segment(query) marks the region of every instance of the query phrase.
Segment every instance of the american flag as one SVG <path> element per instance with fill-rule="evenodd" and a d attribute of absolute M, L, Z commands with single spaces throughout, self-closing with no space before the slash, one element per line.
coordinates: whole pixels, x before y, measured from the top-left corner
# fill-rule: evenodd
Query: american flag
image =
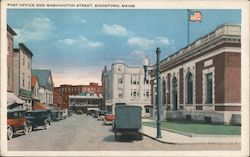
<path fill-rule="evenodd" d="M 200 11 L 192 11 L 190 16 L 189 20 L 193 22 L 201 22 L 202 20 L 202 15 Z"/>

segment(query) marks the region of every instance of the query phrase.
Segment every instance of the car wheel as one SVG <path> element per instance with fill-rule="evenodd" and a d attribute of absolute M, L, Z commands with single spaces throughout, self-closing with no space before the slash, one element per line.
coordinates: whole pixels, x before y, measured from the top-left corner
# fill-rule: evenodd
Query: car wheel
<path fill-rule="evenodd" d="M 23 134 L 25 135 L 29 132 L 29 128 L 28 125 L 24 125 L 24 129 Z"/>
<path fill-rule="evenodd" d="M 7 130 L 7 136 L 8 140 L 11 140 L 13 136 L 13 131 L 12 127 L 8 127 Z"/>
<path fill-rule="evenodd" d="M 31 132 L 33 130 L 33 126 L 31 124 L 27 127 L 29 128 L 28 132 Z"/>
<path fill-rule="evenodd" d="M 48 129 L 50 127 L 50 123 L 48 122 L 46 122 L 44 126 L 45 129 Z"/>

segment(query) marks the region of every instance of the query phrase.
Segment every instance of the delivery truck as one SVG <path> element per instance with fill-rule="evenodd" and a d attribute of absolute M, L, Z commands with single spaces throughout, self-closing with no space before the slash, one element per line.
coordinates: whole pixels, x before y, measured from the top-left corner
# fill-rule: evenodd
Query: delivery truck
<path fill-rule="evenodd" d="M 141 113 L 142 109 L 140 106 L 126 105 L 119 105 L 115 107 L 115 117 L 116 117 L 113 124 L 113 130 L 115 135 L 115 139 L 118 140 L 120 135 L 136 135 L 134 136 L 138 138 L 136 139 L 142 140 L 143 138 L 143 134 L 141 133 L 142 125 Z"/>

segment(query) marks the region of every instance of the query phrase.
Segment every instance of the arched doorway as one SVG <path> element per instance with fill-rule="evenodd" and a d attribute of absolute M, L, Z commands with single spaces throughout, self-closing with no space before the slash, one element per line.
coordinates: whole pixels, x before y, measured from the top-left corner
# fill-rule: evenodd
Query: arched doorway
<path fill-rule="evenodd" d="M 173 110 L 176 111 L 177 110 L 178 96 L 177 84 L 177 80 L 176 77 L 173 77 L 172 82 L 172 98 Z"/>

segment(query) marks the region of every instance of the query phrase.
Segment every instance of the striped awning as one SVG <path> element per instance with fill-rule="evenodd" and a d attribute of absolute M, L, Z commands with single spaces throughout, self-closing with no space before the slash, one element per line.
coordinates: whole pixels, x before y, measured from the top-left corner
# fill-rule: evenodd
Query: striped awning
<path fill-rule="evenodd" d="M 25 101 L 17 97 L 14 93 L 8 92 L 7 93 L 7 104 L 8 106 L 14 104 L 15 103 L 20 104 L 24 104 L 25 102 Z"/>

